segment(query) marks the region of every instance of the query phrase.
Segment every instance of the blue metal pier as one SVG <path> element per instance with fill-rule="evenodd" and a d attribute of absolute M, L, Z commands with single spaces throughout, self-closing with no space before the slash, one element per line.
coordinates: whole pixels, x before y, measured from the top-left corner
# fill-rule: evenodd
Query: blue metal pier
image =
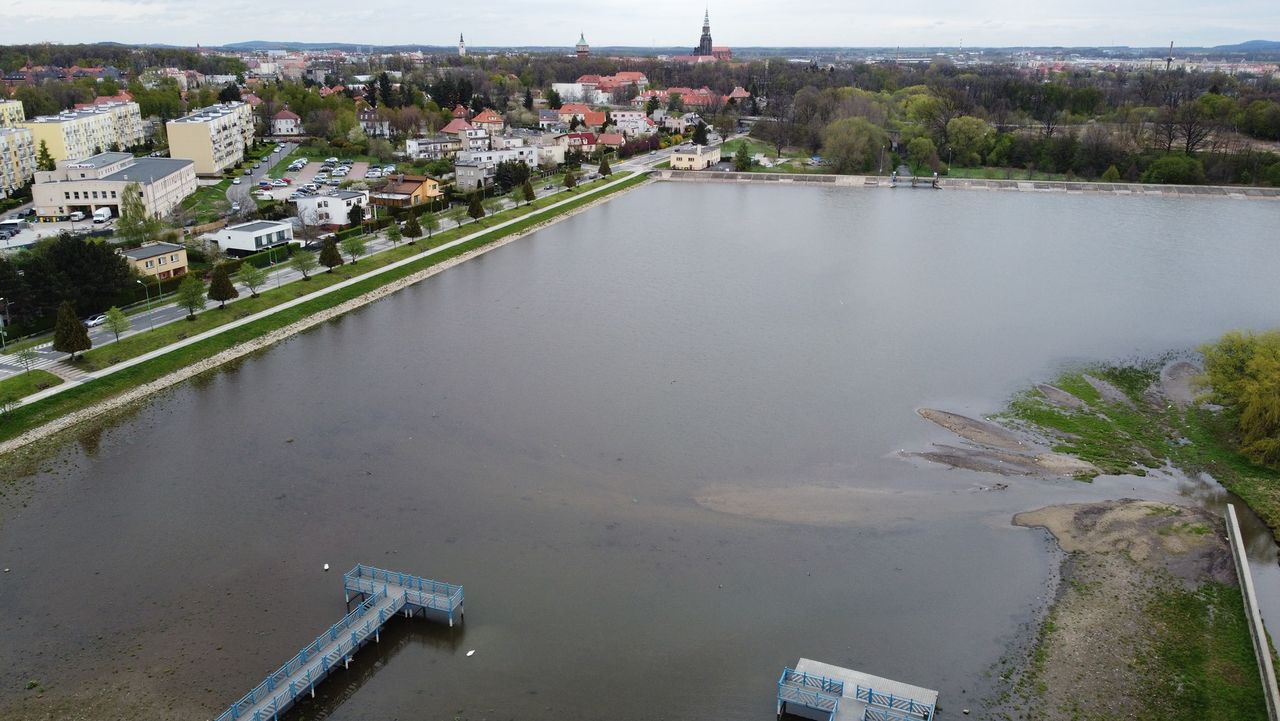
<path fill-rule="evenodd" d="M 803 658 L 793 668 L 786 667 L 777 685 L 777 715 L 780 720 L 784 714 L 822 721 L 933 721 L 939 692 Z"/>
<path fill-rule="evenodd" d="M 344 575 L 344 595 L 349 608 L 353 599 L 360 601 L 356 607 L 224 712 L 215 721 L 261 721 L 276 720 L 304 694 L 315 695 L 315 687 L 336 668 L 348 666 L 356 650 L 372 639 L 378 642 L 382 625 L 397 613 L 412 616 L 418 614 L 453 625 L 464 621 L 463 587 L 360 564 Z"/>

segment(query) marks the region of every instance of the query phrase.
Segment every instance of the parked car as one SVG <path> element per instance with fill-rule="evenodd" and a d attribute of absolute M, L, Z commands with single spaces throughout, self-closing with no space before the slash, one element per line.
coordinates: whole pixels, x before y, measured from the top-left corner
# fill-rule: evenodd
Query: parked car
<path fill-rule="evenodd" d="M 98 314 L 84 321 L 84 325 L 90 328 L 99 326 L 105 323 L 107 319 L 104 314 Z"/>
<path fill-rule="evenodd" d="M 0 230 L 0 240 L 7 240 L 17 234 L 17 230 L 6 228 Z"/>
<path fill-rule="evenodd" d="M 69 221 L 76 222 L 83 221 L 86 217 L 84 213 L 80 211 L 75 211 L 69 214 Z"/>
<path fill-rule="evenodd" d="M 388 173 L 392 173 L 396 172 L 396 167 L 392 165 L 384 165 L 381 169 L 384 174 Z"/>
<path fill-rule="evenodd" d="M 342 181 L 338 178 L 332 178 L 327 181 L 327 184 L 334 187 L 338 187 Z"/>
<path fill-rule="evenodd" d="M 551 184 L 548 184 L 544 185 L 543 190 L 551 190 L 553 189 L 553 185 Z"/>
<path fill-rule="evenodd" d="M 350 166 L 354 164 L 354 161 L 349 159 L 344 159 L 340 161 L 340 164 L 344 166 Z"/>
<path fill-rule="evenodd" d="M 326 158 L 324 162 L 329 163 L 336 163 L 340 162 L 338 158 L 336 157 L 328 157 L 330 158 Z"/>
<path fill-rule="evenodd" d="M 246 168 L 243 172 L 243 176 L 248 176 L 252 175 L 252 169 L 248 168 Z"/>
<path fill-rule="evenodd" d="M 232 185 L 238 185 L 242 184 L 242 179 L 240 178 L 236 178 L 232 180 Z"/>
<path fill-rule="evenodd" d="M 252 165 L 253 169 L 260 169 L 262 165 L 262 163 L 261 162 L 256 162 L 253 166 Z"/>
<path fill-rule="evenodd" d="M 293 181 L 292 179 L 286 177 L 279 179 L 287 185 L 291 185 Z"/>
<path fill-rule="evenodd" d="M 288 183 L 287 183 L 282 180 L 277 179 L 270 182 L 271 187 L 287 187 Z"/>
<path fill-rule="evenodd" d="M 241 211 L 241 204 L 237 202 L 236 203 L 232 203 L 231 208 L 232 213 Z"/>
<path fill-rule="evenodd" d="M 382 172 L 376 169 L 372 169 L 374 170 L 369 170 L 366 174 L 365 178 L 376 179 L 382 177 Z"/>

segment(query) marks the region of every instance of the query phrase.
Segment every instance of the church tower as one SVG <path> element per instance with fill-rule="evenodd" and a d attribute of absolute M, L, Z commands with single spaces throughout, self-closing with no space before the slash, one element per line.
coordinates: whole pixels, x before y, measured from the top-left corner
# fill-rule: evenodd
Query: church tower
<path fill-rule="evenodd" d="M 466 56 L 466 49 L 464 40 L 462 34 L 460 33 L 459 41 L 458 46 L 458 54 L 461 58 Z"/>
<path fill-rule="evenodd" d="M 589 56 L 590 48 L 588 44 L 585 40 L 585 34 L 582 33 L 575 48 L 577 58 L 585 58 Z"/>
<path fill-rule="evenodd" d="M 699 46 L 693 51 L 693 55 L 698 56 L 711 56 L 713 53 L 713 47 L 709 19 L 709 8 L 707 8 L 704 17 L 704 21 Z"/>

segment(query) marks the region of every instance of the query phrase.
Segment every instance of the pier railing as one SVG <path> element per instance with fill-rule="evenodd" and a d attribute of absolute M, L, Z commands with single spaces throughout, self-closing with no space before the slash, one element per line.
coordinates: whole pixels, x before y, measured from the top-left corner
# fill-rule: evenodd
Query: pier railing
<path fill-rule="evenodd" d="M 868 704 L 868 707 L 874 706 L 894 711 L 900 711 L 910 715 L 906 718 L 929 720 L 933 718 L 934 707 L 907 697 L 897 696 L 891 693 L 878 692 L 873 689 L 859 685 L 855 690 L 855 698 Z M 883 719 L 876 719 L 876 721 L 898 721 L 890 716 Z"/>
<path fill-rule="evenodd" d="M 342 619 L 319 636 L 218 717 L 216 721 L 231 721 L 241 718 L 241 712 L 270 699 L 270 710 L 282 709 L 325 677 L 331 667 L 337 665 L 368 638 L 376 633 L 383 623 L 403 605 L 403 598 L 392 600 L 391 606 L 379 609 L 377 614 L 370 613 L 374 608 L 386 602 L 389 597 L 384 589 L 373 593 Z M 313 667 L 306 670 L 301 679 L 288 680 L 302 672 L 309 664 Z M 317 664 L 316 658 L 324 649 L 328 649 Z M 254 717 L 254 721 L 263 718 L 261 709 Z"/>
<path fill-rule="evenodd" d="M 910 716 L 904 713 L 885 708 L 874 706 L 865 706 L 862 721 L 918 721 L 918 717 L 914 716 Z"/>
<path fill-rule="evenodd" d="M 344 587 L 346 591 L 362 593 L 367 595 L 393 585 L 404 589 L 406 602 L 422 607 L 448 612 L 458 607 L 464 600 L 463 587 L 394 571 L 390 571 L 362 564 L 358 565 L 344 575 Z"/>
<path fill-rule="evenodd" d="M 779 679 L 777 697 L 779 702 L 795 703 L 805 707 L 829 714 L 833 718 L 838 708 L 840 698 L 843 693 L 844 685 L 842 681 L 821 676 L 796 671 L 787 666 Z"/>

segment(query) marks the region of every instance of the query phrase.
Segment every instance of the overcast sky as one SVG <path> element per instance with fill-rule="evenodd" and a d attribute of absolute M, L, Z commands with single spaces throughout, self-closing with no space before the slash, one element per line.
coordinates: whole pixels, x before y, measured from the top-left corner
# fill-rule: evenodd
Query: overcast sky
<path fill-rule="evenodd" d="M 333 0 L 5 0 L 5 42 L 115 42 L 213 45 L 250 40 L 445 45 L 455 45 L 460 31 L 473 46 L 573 45 L 581 30 L 592 45 L 695 46 L 700 33 L 703 6 L 674 0 L 486 0 L 482 2 L 357 2 Z M 1280 40 L 1280 0 L 1221 1 L 1157 0 L 1079 0 L 1051 3 L 1021 0 L 910 0 L 906 2 L 868 2 L 864 0 L 816 0 L 784 2 L 773 0 L 739 0 L 711 4 L 712 35 L 718 46 L 859 46 L 1162 45 L 1210 46 L 1259 39 Z"/>

